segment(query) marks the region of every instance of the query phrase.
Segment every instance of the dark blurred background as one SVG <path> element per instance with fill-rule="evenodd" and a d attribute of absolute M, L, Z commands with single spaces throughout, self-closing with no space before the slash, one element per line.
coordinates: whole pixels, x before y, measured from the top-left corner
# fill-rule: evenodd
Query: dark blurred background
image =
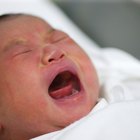
<path fill-rule="evenodd" d="M 98 44 L 102 47 L 116 47 L 128 52 L 133 55 L 139 59 L 140 59 L 140 3 L 138 2 L 131 1 L 127 0 L 53 0 L 66 14 L 68 17 L 72 19 L 74 23 L 75 23 L 91 38 Z"/>

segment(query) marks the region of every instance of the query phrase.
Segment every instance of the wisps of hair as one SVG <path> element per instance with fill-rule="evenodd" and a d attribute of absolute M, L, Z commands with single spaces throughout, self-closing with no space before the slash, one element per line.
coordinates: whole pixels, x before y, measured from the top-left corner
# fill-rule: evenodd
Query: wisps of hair
<path fill-rule="evenodd" d="M 13 13 L 15 14 L 11 13 L 13 14 L 9 13 L 7 14 L 0 15 L 0 21 L 1 21 L 13 18 L 24 15 L 26 14 L 17 13 Z"/>

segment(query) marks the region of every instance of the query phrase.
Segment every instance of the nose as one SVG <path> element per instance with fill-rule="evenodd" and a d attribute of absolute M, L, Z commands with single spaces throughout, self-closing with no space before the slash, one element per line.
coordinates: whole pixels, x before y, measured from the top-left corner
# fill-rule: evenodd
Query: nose
<path fill-rule="evenodd" d="M 45 65 L 50 63 L 55 62 L 63 58 L 65 55 L 62 49 L 60 48 L 57 47 L 59 46 L 49 45 L 45 47 L 44 47 L 42 59 L 42 63 Z"/>

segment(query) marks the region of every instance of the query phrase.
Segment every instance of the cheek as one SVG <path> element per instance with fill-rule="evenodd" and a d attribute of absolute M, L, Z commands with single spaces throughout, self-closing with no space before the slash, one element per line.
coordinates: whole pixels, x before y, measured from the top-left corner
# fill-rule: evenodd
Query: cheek
<path fill-rule="evenodd" d="M 86 80 L 90 82 L 91 81 L 93 82 L 94 81 L 98 82 L 98 79 L 96 71 L 90 59 L 84 51 L 74 42 L 70 40 L 68 41 L 67 42 L 68 45 L 64 45 L 62 46 L 66 46 L 62 48 L 67 52 L 67 56 L 75 62 L 81 71 L 81 74 L 85 74 L 84 75 L 86 79 Z"/>
<path fill-rule="evenodd" d="M 80 67 L 82 72 L 81 72 L 84 78 L 85 83 L 87 86 L 88 87 L 94 88 L 95 91 L 97 87 L 98 89 L 99 87 L 99 83 L 97 73 L 94 67 L 90 61 L 86 61 L 84 60 L 82 61 L 81 59 L 80 63 Z"/>
<path fill-rule="evenodd" d="M 40 76 L 39 69 L 37 67 L 37 63 L 33 61 L 38 61 L 34 59 L 36 58 L 27 59 L 29 60 L 27 61 L 25 57 L 23 60 L 23 56 L 22 58 L 16 59 L 10 61 L 6 61 L 6 62 L 3 66 L 3 72 L 2 72 L 4 77 L 3 78 L 4 84 L 6 88 L 4 89 L 8 91 L 6 92 L 14 96 L 16 92 L 16 96 L 22 97 L 26 94 L 30 94 L 27 97 L 33 92 L 31 91 L 35 91 L 35 88 L 40 86 L 39 81 L 40 83 Z M 32 56 L 30 56 L 30 57 L 34 57 Z M 29 58 L 29 55 L 28 57 Z"/>
<path fill-rule="evenodd" d="M 84 51 L 80 48 L 76 46 L 75 45 L 75 49 L 73 48 L 74 51 L 73 51 L 69 48 L 71 51 L 72 56 L 71 56 L 72 58 L 79 68 L 79 70 L 81 74 L 81 78 L 86 90 L 87 91 L 88 91 L 90 95 L 92 95 L 96 98 L 98 98 L 99 90 L 99 82 L 96 70 L 92 63 L 90 59 Z"/>
<path fill-rule="evenodd" d="M 43 114 L 45 106 L 47 109 L 48 105 L 46 97 L 46 93 L 39 82 L 38 81 L 40 80 L 35 77 L 30 75 L 29 77 L 22 76 L 19 74 L 18 73 L 14 79 L 15 75 L 11 76 L 4 81 L 6 81 L 3 85 L 6 87 L 4 88 L 3 89 L 3 105 L 5 106 L 4 109 L 7 113 L 6 112 L 7 116 L 11 115 L 10 116 L 16 119 L 16 117 L 17 115 L 19 119 L 23 117 L 23 121 L 24 120 L 27 118 L 30 120 L 37 118 L 38 114 Z M 28 113 L 28 118 L 27 116 Z M 29 119 L 30 118 L 32 119 Z"/>

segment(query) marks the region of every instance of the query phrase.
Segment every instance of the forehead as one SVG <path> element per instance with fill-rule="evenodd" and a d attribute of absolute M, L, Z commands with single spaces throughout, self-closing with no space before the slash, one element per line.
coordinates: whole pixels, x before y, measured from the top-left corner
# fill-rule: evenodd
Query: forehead
<path fill-rule="evenodd" d="M 0 47 L 5 45 L 12 40 L 14 40 L 18 38 L 25 39 L 29 37 L 30 35 L 30 38 L 37 36 L 43 36 L 45 34 L 49 33 L 52 29 L 52 28 L 48 23 L 41 19 L 36 17 L 30 16 L 19 16 L 8 20 L 2 21 L 0 23 Z"/>

